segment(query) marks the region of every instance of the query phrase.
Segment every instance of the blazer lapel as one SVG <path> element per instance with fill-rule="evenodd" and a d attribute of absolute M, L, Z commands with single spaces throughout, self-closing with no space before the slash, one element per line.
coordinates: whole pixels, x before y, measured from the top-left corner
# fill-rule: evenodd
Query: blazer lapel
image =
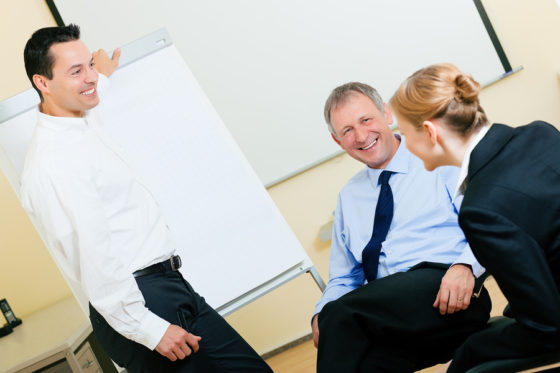
<path fill-rule="evenodd" d="M 467 183 L 471 180 L 472 177 L 493 158 L 514 135 L 514 128 L 501 124 L 493 124 L 481 141 L 476 146 L 471 154 L 468 170 Z"/>

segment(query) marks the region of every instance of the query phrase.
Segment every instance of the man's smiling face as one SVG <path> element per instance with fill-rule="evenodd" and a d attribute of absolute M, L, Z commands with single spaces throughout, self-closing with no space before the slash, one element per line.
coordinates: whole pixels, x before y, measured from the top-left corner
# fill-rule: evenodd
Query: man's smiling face
<path fill-rule="evenodd" d="M 92 55 L 81 40 L 75 40 L 73 41 L 56 43 L 51 46 L 49 53 L 54 59 L 54 64 L 52 70 L 52 79 L 48 79 L 44 78 L 46 82 L 45 90 L 42 91 L 44 99 L 42 110 L 45 114 L 64 117 L 80 117 L 84 115 L 86 111 L 96 106 L 99 102 L 99 98 L 97 94 L 97 89 L 98 74 L 94 67 Z"/>
<path fill-rule="evenodd" d="M 334 133 L 333 138 L 350 156 L 372 168 L 381 169 L 385 168 L 398 148 L 399 142 L 394 136 L 389 127 L 393 120 L 390 110 L 385 103 L 381 112 L 371 99 L 358 91 L 349 96 L 337 106 L 332 109 L 330 115 L 331 122 Z"/>

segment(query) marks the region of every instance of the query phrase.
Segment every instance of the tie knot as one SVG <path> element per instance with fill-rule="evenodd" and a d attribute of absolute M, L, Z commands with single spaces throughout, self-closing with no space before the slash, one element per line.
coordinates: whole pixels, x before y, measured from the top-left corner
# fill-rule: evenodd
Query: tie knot
<path fill-rule="evenodd" d="M 394 172 L 385 170 L 381 172 L 381 173 L 378 180 L 378 185 L 387 185 L 389 180 L 389 179 Z"/>

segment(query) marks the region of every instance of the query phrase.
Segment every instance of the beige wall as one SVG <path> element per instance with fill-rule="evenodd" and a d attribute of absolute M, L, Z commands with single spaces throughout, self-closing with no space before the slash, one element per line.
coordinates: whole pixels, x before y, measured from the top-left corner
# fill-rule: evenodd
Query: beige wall
<path fill-rule="evenodd" d="M 532 1 L 514 0 L 485 0 L 483 3 L 512 66 L 524 66 L 523 70 L 483 91 L 481 100 L 491 119 L 497 122 L 515 125 L 520 125 L 536 119 L 546 120 L 558 126 L 560 125 L 560 86 L 558 76 L 560 72 L 560 8 L 554 0 L 536 0 Z"/>
<path fill-rule="evenodd" d="M 484 90 L 482 94 L 482 103 L 492 120 L 513 125 L 519 125 L 538 118 L 560 125 L 560 86 L 557 74 L 560 70 L 560 10 L 554 0 L 485 0 L 484 4 L 506 52 L 513 66 L 523 65 L 524 70 Z M 6 297 L 19 317 L 23 316 L 71 294 L 24 213 L 4 177 L 0 174 L 0 297 Z M 362 167 L 344 154 L 269 189 L 270 194 L 325 280 L 328 276 L 329 245 L 318 241 L 319 228 L 332 218 L 337 192 L 348 178 Z M 302 276 L 231 315 L 226 317 L 259 352 L 265 352 L 310 332 L 309 317 L 320 294 L 310 276 Z M 19 0 L 11 2 L 7 13 L 2 8 L 0 27 L 4 49 L 3 55 L 18 54 L 13 62 L 3 63 L 0 79 L 0 99 L 4 99 L 28 87 L 21 63 L 21 50 L 27 37 L 25 33 L 19 38 L 13 37 L 17 32 L 4 30 L 5 27 L 21 26 L 22 20 L 26 19 L 25 27 L 32 29 L 53 23 L 42 0 Z"/>
<path fill-rule="evenodd" d="M 41 308 L 69 295 L 70 291 L 24 211 L 4 174 L 0 172 L 0 298 L 6 298 L 18 317 L 24 316 L 37 309 Z M 20 0 L 16 1 L 3 1 L 0 6 L 0 30 L 2 50 L 2 62 L 0 72 L 0 101 L 31 87 L 25 73 L 23 62 L 23 50 L 25 43 L 33 31 L 40 27 L 54 26 L 55 22 L 52 17 L 44 0 Z"/>
<path fill-rule="evenodd" d="M 0 6 L 0 28 L 2 44 L 2 68 L 0 72 L 0 101 L 31 87 L 31 86 L 26 76 L 23 61 L 23 47 L 33 31 L 41 27 L 51 26 L 55 26 L 56 24 L 44 0 L 18 0 L 16 1 L 3 1 Z"/>

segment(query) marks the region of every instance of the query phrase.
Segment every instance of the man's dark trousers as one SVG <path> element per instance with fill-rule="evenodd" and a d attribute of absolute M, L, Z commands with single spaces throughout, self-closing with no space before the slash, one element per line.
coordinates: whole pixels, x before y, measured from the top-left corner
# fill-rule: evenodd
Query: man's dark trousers
<path fill-rule="evenodd" d="M 455 349 L 471 334 L 485 327 L 490 314 L 491 302 L 487 291 L 483 288 L 479 298 L 472 298 L 468 309 L 449 315 L 442 315 L 432 306 L 447 268 L 439 264 L 424 263 L 406 272 L 397 273 L 371 282 L 347 294 L 335 301 L 327 303 L 319 315 L 318 373 L 333 372 L 394 372 L 403 373 L 417 370 L 450 360 Z"/>
<path fill-rule="evenodd" d="M 90 305 L 90 318 L 95 334 L 105 351 L 117 364 L 126 368 L 128 372 L 164 373 L 181 372 L 189 373 L 200 372 L 216 373 L 220 372 L 259 373 L 263 372 L 271 373 L 272 371 L 250 346 L 238 335 L 236 331 L 197 294 L 179 272 L 170 272 L 153 274 L 135 279 L 145 299 L 146 307 L 159 316 L 173 324 L 181 326 L 191 333 L 203 337 L 199 344 L 199 351 L 184 359 L 173 362 L 158 353 L 122 336 L 109 326 L 103 317 Z"/>

